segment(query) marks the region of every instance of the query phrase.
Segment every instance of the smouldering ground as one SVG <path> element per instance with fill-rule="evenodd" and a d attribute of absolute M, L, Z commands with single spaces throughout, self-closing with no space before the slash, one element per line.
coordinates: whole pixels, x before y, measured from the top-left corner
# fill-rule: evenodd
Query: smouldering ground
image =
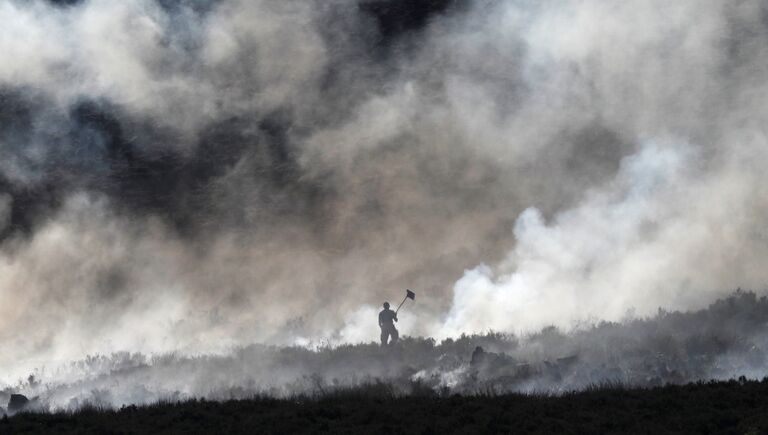
<path fill-rule="evenodd" d="M 0 433 L 55 433 L 59 434 L 120 433 L 380 433 L 433 434 L 442 433 L 653 433 L 680 433 L 755 434 L 768 432 L 768 381 L 742 381 L 702 383 L 644 389 L 626 389 L 610 386 L 559 396 L 509 394 L 505 395 L 442 396 L 429 388 L 405 397 L 395 395 L 389 386 L 381 383 L 314 397 L 300 396 L 290 399 L 258 398 L 220 402 L 202 401 L 164 403 L 143 407 L 125 407 L 119 410 L 85 409 L 75 413 L 35 414 L 19 414 L 0 423 Z"/>
<path fill-rule="evenodd" d="M 145 405 L 164 400 L 179 401 L 201 398 L 212 400 L 246 399 L 262 395 L 276 398 L 333 393 L 377 382 L 387 383 L 397 395 L 413 394 L 414 382 L 433 391 L 451 394 L 472 395 L 490 390 L 500 393 L 543 393 L 556 394 L 587 389 L 592 385 L 619 384 L 639 389 L 672 384 L 680 385 L 701 380 L 725 380 L 745 376 L 750 379 L 761 379 L 768 374 L 768 299 L 749 292 L 738 292 L 701 310 L 688 312 L 660 312 L 652 318 L 631 318 L 619 323 L 600 322 L 592 326 L 570 331 L 548 328 L 528 335 L 494 334 L 463 336 L 438 342 L 432 339 L 406 337 L 394 347 L 384 348 L 374 343 L 315 348 L 252 345 L 221 355 L 147 355 L 127 353 L 90 357 L 59 369 L 49 368 L 34 373 L 32 377 L 8 385 L 0 390 L 0 406 L 4 405 L 13 392 L 35 399 L 35 407 L 49 411 L 78 409 L 84 405 L 113 408 L 129 405 Z"/>

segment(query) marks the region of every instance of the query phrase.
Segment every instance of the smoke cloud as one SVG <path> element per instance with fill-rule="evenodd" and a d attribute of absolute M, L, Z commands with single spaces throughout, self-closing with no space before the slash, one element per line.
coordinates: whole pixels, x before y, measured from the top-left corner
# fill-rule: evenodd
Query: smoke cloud
<path fill-rule="evenodd" d="M 760 290 L 766 278 L 768 204 L 766 120 L 768 7 L 762 1 L 579 1 L 341 0 L 35 1 L 7 0 L 0 8 L 0 149 L 0 346 L 0 382 L 10 384 L 37 368 L 114 352 L 220 354 L 250 343 L 311 345 L 367 342 L 377 339 L 376 312 L 384 299 L 397 304 L 404 288 L 416 289 L 419 298 L 401 315 L 400 333 L 441 338 L 491 330 L 527 332 L 552 324 L 567 329 L 584 322 L 650 315 L 658 309 L 701 309 L 738 286 Z"/>

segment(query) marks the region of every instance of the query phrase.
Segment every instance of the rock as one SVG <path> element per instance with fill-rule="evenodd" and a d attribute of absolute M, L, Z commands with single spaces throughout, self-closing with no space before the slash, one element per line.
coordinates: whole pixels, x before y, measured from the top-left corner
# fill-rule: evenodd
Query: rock
<path fill-rule="evenodd" d="M 19 394 L 12 394 L 10 397 L 7 408 L 9 413 L 14 413 L 18 412 L 22 410 L 26 407 L 30 400 L 26 396 Z"/>

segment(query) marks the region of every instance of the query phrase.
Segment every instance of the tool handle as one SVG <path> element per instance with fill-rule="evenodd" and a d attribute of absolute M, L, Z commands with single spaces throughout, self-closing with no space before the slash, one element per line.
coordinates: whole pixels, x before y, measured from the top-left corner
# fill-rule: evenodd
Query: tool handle
<path fill-rule="evenodd" d="M 399 305 L 397 309 L 396 310 L 395 314 L 396 316 L 399 311 L 399 310 L 406 300 L 407 298 L 407 294 L 406 296 L 403 300 Z"/>

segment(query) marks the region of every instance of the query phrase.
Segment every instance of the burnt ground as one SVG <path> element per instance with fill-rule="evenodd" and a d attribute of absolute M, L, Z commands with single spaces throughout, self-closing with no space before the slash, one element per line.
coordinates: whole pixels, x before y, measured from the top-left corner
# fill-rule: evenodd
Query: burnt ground
<path fill-rule="evenodd" d="M 647 389 L 627 389 L 615 386 L 606 386 L 560 396 L 509 394 L 497 395 L 492 392 L 470 396 L 442 395 L 430 389 L 416 390 L 411 396 L 398 397 L 388 385 L 382 383 L 310 397 L 278 399 L 264 397 L 220 402 L 197 400 L 140 407 L 129 406 L 116 410 L 84 409 L 74 413 L 23 413 L 0 421 L 0 433 L 108 434 L 161 433 L 391 433 L 418 434 L 443 433 L 644 433 L 751 434 L 768 433 L 768 378 L 761 381 L 748 380 L 671 385 Z"/>

